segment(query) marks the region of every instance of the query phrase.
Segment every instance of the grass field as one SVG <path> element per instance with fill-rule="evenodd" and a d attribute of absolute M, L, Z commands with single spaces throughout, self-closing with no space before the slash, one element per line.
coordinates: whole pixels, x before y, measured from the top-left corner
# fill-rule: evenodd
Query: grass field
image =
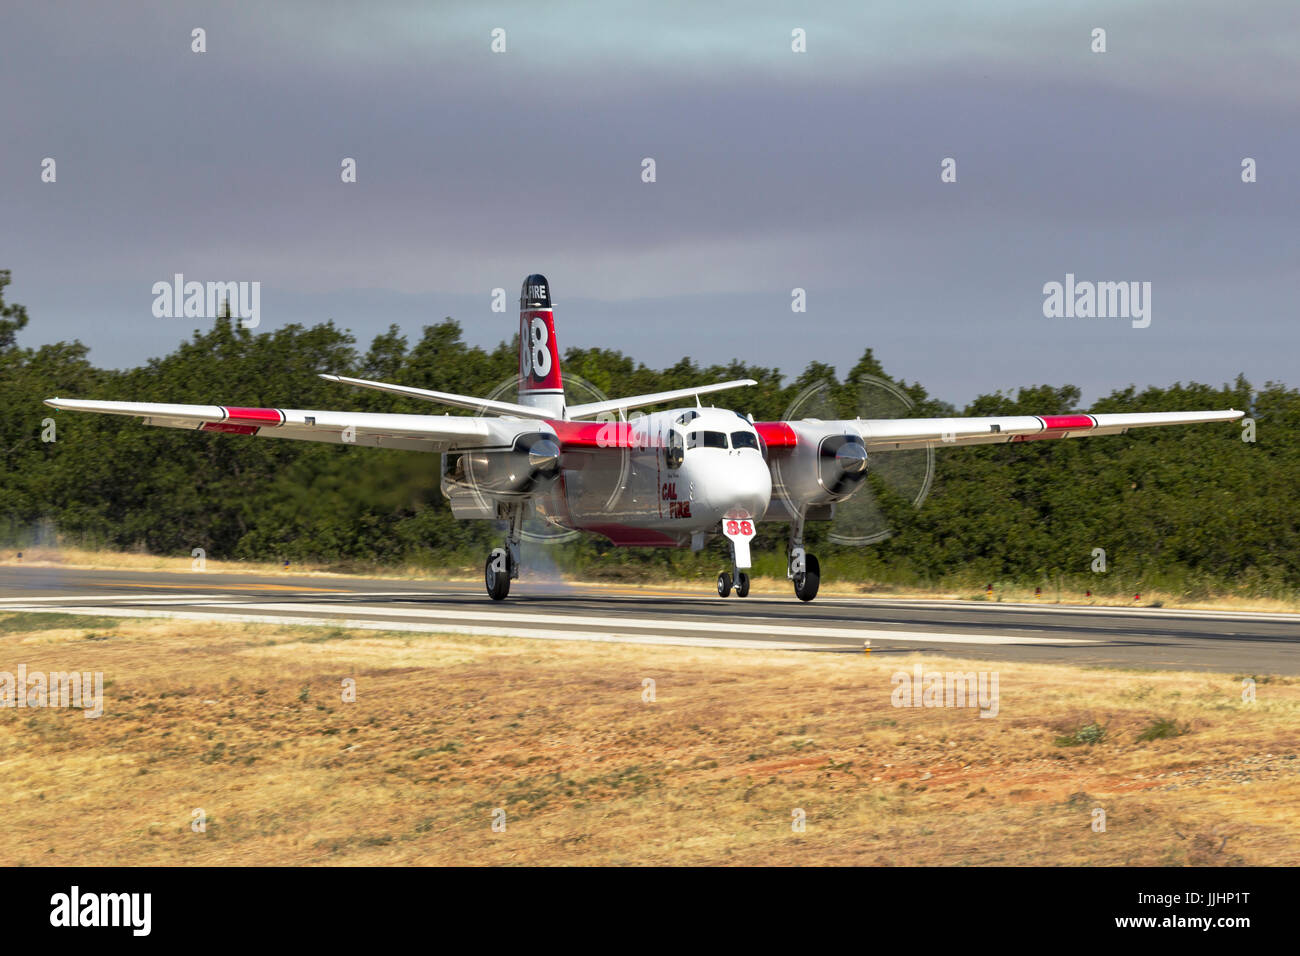
<path fill-rule="evenodd" d="M 980 589 L 921 589 L 840 581 L 831 574 L 822 581 L 820 594 L 843 596 L 865 595 L 884 598 L 962 600 L 1075 605 L 1151 607 L 1291 613 L 1300 612 L 1300 601 L 1224 594 L 1210 597 L 1191 597 L 1157 589 L 1124 595 L 1090 594 L 1079 590 L 1043 588 L 1040 595 L 1031 587 L 998 585 L 992 595 Z M 95 570 L 190 571 L 192 562 L 190 558 L 60 547 L 26 549 L 21 560 L 13 550 L 0 552 L 0 566 L 61 567 Z M 283 564 L 206 559 L 206 571 L 319 577 L 480 582 L 483 574 L 477 566 L 434 571 L 418 567 L 349 569 L 346 573 L 325 564 Z M 574 581 L 587 586 L 674 588 L 687 593 L 710 593 L 715 586 L 713 577 L 698 580 L 643 575 L 635 581 Z M 783 578 L 756 575 L 753 579 L 754 594 L 788 594 L 792 585 Z M 524 586 L 530 573 L 526 568 Z"/>
<path fill-rule="evenodd" d="M 104 716 L 89 720 L 79 710 L 0 708 L 2 864 L 957 864 L 1300 864 L 1300 762 L 1297 751 L 1300 681 L 1256 674 L 1256 702 L 1242 701 L 1243 675 L 1123 671 L 924 658 L 925 670 L 998 671 L 998 716 L 984 720 L 971 708 L 893 707 L 891 676 L 922 657 L 653 647 L 141 620 L 98 620 L 51 614 L 0 615 L 0 671 L 103 671 Z M 343 701 L 344 679 L 355 680 L 355 701 Z M 796 809 L 806 814 L 803 833 L 793 829 Z M 1105 812 L 1105 832 L 1094 831 L 1097 809 Z M 193 830 L 196 809 L 204 814 L 205 831 Z M 491 825 L 504 810 L 504 832 Z"/>

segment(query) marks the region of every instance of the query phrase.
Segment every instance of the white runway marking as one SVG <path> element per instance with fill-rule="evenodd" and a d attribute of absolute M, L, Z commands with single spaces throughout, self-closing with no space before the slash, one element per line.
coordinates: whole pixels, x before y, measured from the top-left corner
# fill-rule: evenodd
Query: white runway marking
<path fill-rule="evenodd" d="M 847 598 L 833 597 L 818 598 L 818 603 L 834 604 L 840 606 L 850 605 L 866 609 L 877 608 L 926 609 L 955 609 L 990 612 L 1005 611 L 1023 611 L 1074 614 L 1151 617 L 1155 618 L 1232 619 L 1247 621 L 1288 623 L 1300 623 L 1300 613 L 1169 608 L 1134 607 L 1107 605 L 1070 605 L 969 601 L 940 601 L 921 599 Z"/>
<path fill-rule="evenodd" d="M 76 612 L 89 615 L 344 627 L 375 630 L 395 630 L 631 643 L 778 649 L 844 648 L 852 643 L 823 644 L 830 637 L 860 643 L 871 641 L 874 646 L 900 642 L 988 645 L 1079 645 L 1097 643 L 1085 640 L 1000 634 L 969 634 L 865 628 L 711 622 L 668 621 L 640 618 L 516 613 L 454 609 L 395 609 L 339 604 L 322 605 L 290 602 L 260 603 L 234 602 L 206 605 L 250 611 L 282 611 L 286 614 L 239 614 L 210 611 L 161 610 L 87 605 L 75 607 Z M 68 607 L 28 607 L 8 603 L 6 610 L 27 610 L 39 613 L 67 613 Z M 382 620 L 334 616 L 340 612 L 368 615 Z M 603 628 L 598 631 L 570 630 L 576 627 Z"/>
<path fill-rule="evenodd" d="M 436 623 L 274 615 L 236 614 L 190 611 L 139 610 L 117 607 L 87 607 L 77 609 L 78 613 L 127 618 L 155 618 L 209 622 L 273 624 L 299 626 L 325 626 L 349 629 L 491 636 L 555 640 L 580 640 L 615 643 L 779 650 L 840 650 L 845 644 L 820 644 L 700 637 L 689 637 L 552 630 L 544 628 L 515 628 L 470 626 L 454 622 Z M 26 609 L 34 613 L 61 613 L 63 609 L 43 607 Z"/>
<path fill-rule="evenodd" d="M 0 609 L 23 609 L 25 606 L 39 602 L 62 602 L 78 606 L 82 602 L 90 602 L 99 603 L 107 601 L 117 601 L 135 603 L 192 603 L 196 601 L 210 602 L 214 596 L 210 594 L 170 595 L 143 597 L 136 595 L 97 595 L 59 596 L 10 599 L 0 599 Z"/>

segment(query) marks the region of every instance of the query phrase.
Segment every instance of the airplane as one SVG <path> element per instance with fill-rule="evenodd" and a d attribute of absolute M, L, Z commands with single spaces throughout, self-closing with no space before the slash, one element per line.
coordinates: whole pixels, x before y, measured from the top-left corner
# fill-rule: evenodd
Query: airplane
<path fill-rule="evenodd" d="M 521 568 L 520 546 L 525 519 L 535 512 L 555 527 L 602 535 L 616 546 L 701 548 L 717 533 L 728 539 L 732 566 L 717 575 L 717 595 L 746 597 L 750 591 L 751 545 L 759 522 L 788 523 L 787 576 L 799 601 L 812 601 L 822 578 L 819 560 L 803 546 L 806 521 L 827 519 L 863 486 L 874 454 L 912 448 L 959 446 L 1122 434 L 1133 428 L 1238 420 L 1244 411 L 1213 411 L 946 418 L 759 421 L 732 410 L 703 406 L 701 396 L 757 384 L 744 379 L 568 406 L 564 393 L 550 285 L 544 275 L 532 274 L 524 280 L 520 296 L 518 389 L 515 403 L 329 374 L 320 376 L 330 381 L 472 410 L 474 415 L 426 415 L 83 400 L 52 398 L 44 403 L 57 409 L 131 416 L 151 425 L 243 436 L 273 437 L 441 453 L 441 488 L 456 518 L 504 521 L 506 538 L 484 561 L 484 584 L 491 600 L 505 600 Z M 693 398 L 696 404 L 627 418 L 631 410 Z"/>

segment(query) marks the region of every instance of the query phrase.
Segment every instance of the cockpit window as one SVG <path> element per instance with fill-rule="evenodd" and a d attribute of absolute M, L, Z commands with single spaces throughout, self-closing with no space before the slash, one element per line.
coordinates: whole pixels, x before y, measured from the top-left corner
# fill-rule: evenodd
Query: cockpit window
<path fill-rule="evenodd" d="M 692 409 L 685 412 L 676 419 L 676 424 L 685 424 L 700 416 L 698 411 Z"/>
<path fill-rule="evenodd" d="M 727 437 L 725 433 L 712 431 L 694 431 L 687 434 L 687 448 L 701 447 L 728 448 Z"/>
<path fill-rule="evenodd" d="M 731 434 L 731 441 L 732 447 L 737 449 L 748 448 L 759 449 L 757 437 L 754 433 L 747 431 L 736 431 Z"/>
<path fill-rule="evenodd" d="M 680 467 L 683 461 L 684 453 L 683 439 L 681 433 L 675 430 L 669 430 L 668 440 L 665 447 L 665 463 L 669 469 L 675 469 Z"/>

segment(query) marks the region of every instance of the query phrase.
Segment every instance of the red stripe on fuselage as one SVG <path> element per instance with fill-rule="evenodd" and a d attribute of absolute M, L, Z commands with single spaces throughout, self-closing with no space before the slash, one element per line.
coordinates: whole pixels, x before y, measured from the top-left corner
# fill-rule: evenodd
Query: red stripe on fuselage
<path fill-rule="evenodd" d="M 643 448 L 658 447 L 659 441 L 628 422 L 570 422 L 550 419 L 547 423 L 553 428 L 562 447 L 617 448 Z"/>
<path fill-rule="evenodd" d="M 239 407 L 223 407 L 227 417 L 227 421 L 245 424 L 251 424 L 277 426 L 283 424 L 285 418 L 283 412 L 278 409 Z"/>
<path fill-rule="evenodd" d="M 769 448 L 774 447 L 795 447 L 797 443 L 797 436 L 793 429 L 785 422 L 757 422 L 754 426 L 759 435 Z"/>
<path fill-rule="evenodd" d="M 603 523 L 580 525 L 580 530 L 601 535 L 620 547 L 679 547 L 679 541 L 677 537 L 651 529 L 631 527 L 615 523 Z"/>

